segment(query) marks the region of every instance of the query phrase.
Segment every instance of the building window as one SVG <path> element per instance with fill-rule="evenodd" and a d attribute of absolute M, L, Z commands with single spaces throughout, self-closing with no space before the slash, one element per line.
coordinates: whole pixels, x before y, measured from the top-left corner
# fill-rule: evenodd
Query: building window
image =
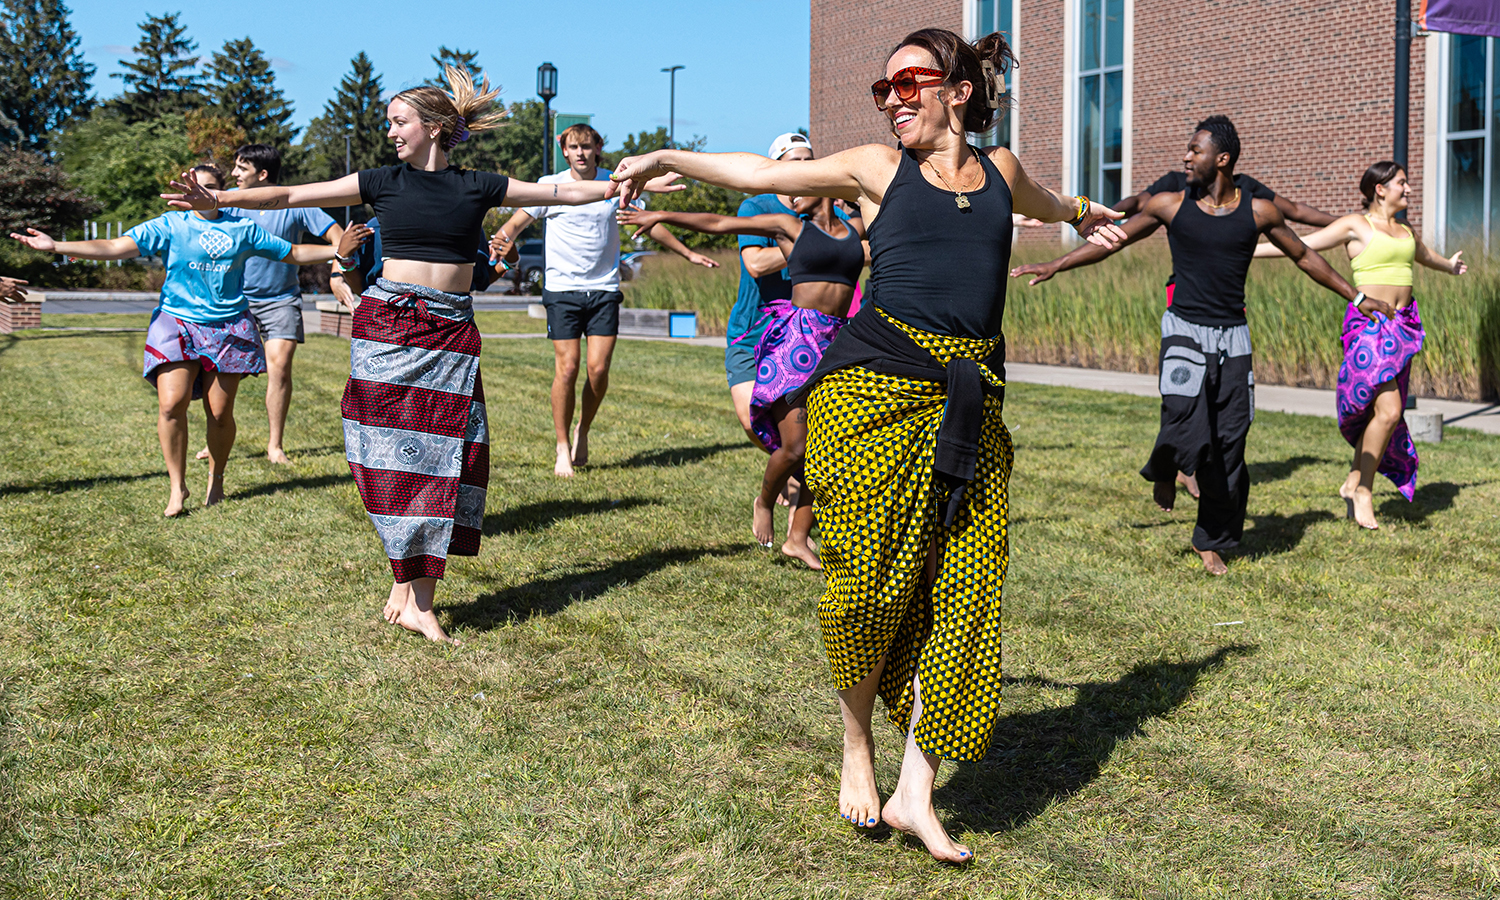
<path fill-rule="evenodd" d="M 1015 12 L 1016 0 L 973 0 L 972 12 L 973 32 L 969 39 L 975 40 L 998 31 L 1004 34 L 1012 52 L 1016 52 L 1015 41 Z M 1004 101 L 995 125 L 988 131 L 976 136 L 979 143 L 985 146 L 1000 145 L 1014 150 L 1012 122 L 1013 111 L 1010 106 L 1015 74 L 1013 70 L 1005 74 Z"/>
<path fill-rule="evenodd" d="M 1079 0 L 1077 75 L 1078 105 L 1078 176 L 1079 192 L 1107 205 L 1112 205 L 1121 198 L 1124 161 L 1123 121 L 1125 65 L 1125 0 Z"/>
<path fill-rule="evenodd" d="M 1500 244 L 1500 156 L 1496 145 L 1500 138 L 1500 53 L 1494 38 L 1453 34 L 1449 39 L 1445 140 L 1444 247 L 1482 246 L 1495 251 Z"/>

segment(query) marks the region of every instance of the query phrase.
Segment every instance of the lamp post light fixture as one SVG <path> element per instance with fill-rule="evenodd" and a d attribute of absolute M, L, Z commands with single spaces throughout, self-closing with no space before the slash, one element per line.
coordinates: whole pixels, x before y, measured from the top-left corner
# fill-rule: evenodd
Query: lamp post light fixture
<path fill-rule="evenodd" d="M 669 148 L 675 149 L 675 72 L 686 67 L 682 65 L 674 65 L 660 69 L 664 72 L 669 73 L 670 80 L 669 121 Z"/>
<path fill-rule="evenodd" d="M 543 149 L 542 171 L 545 176 L 553 173 L 552 133 L 552 120 L 550 110 L 550 103 L 557 93 L 557 68 L 549 62 L 545 62 L 537 69 L 537 94 L 544 102 Z"/>
<path fill-rule="evenodd" d="M 352 124 L 347 126 L 344 134 L 346 145 L 346 177 L 351 171 L 351 154 Z M 351 207 L 346 205 L 344 226 L 347 230 L 351 223 Z"/>

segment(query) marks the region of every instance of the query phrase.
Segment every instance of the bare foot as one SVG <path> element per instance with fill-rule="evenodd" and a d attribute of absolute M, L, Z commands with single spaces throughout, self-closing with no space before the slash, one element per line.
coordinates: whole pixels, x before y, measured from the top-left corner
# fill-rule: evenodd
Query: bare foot
<path fill-rule="evenodd" d="M 569 478 L 575 474 L 572 462 L 571 448 L 565 443 L 560 442 L 557 446 L 557 452 L 554 470 L 554 475 L 558 477 Z"/>
<path fill-rule="evenodd" d="M 281 447 L 272 448 L 268 447 L 267 454 L 267 458 L 271 463 L 284 465 L 292 462 Z"/>
<path fill-rule="evenodd" d="M 1172 511 L 1175 505 L 1176 481 L 1156 481 L 1153 488 L 1153 499 L 1163 511 Z"/>
<path fill-rule="evenodd" d="M 1198 499 L 1200 495 L 1198 484 L 1195 475 L 1190 475 L 1179 471 L 1176 477 L 1176 483 L 1183 485 L 1194 499 Z"/>
<path fill-rule="evenodd" d="M 587 464 L 589 455 L 588 446 L 588 433 L 581 430 L 580 426 L 575 426 L 573 431 L 571 460 L 574 467 L 581 467 Z"/>
<path fill-rule="evenodd" d="M 195 459 L 200 460 L 205 460 L 210 457 L 210 453 L 207 447 L 205 447 L 195 454 Z"/>
<path fill-rule="evenodd" d="M 405 605 L 397 618 L 396 623 L 409 630 L 421 634 L 430 640 L 458 645 L 463 642 L 448 636 L 438 623 L 434 612 L 430 610 L 425 612 L 419 611 L 413 594 L 412 599 Z"/>
<path fill-rule="evenodd" d="M 788 486 L 778 495 L 775 502 L 777 506 L 784 507 L 789 507 L 792 505 L 791 490 Z"/>
<path fill-rule="evenodd" d="M 880 823 L 880 801 L 873 768 L 873 739 L 867 735 L 862 738 L 846 733 L 844 737 L 844 749 L 839 798 L 839 808 L 841 817 L 860 828 L 872 828 Z"/>
<path fill-rule="evenodd" d="M 204 502 L 205 507 L 216 505 L 224 499 L 224 489 L 222 476 L 215 477 L 211 475 L 206 496 Z"/>
<path fill-rule="evenodd" d="M 1221 576 L 1227 573 L 1227 566 L 1220 555 L 1215 551 L 1202 551 L 1194 547 L 1195 552 L 1199 554 L 1205 569 L 1210 575 Z"/>
<path fill-rule="evenodd" d="M 1378 530 L 1379 525 L 1375 517 L 1373 506 L 1373 496 L 1370 490 L 1360 486 L 1354 490 L 1352 498 L 1348 498 L 1352 507 L 1352 515 L 1357 524 L 1368 530 Z"/>
<path fill-rule="evenodd" d="M 973 855 L 969 849 L 952 841 L 935 813 L 930 801 L 924 803 L 914 802 L 902 796 L 899 792 L 887 802 L 882 811 L 882 819 L 894 829 L 915 836 L 924 844 L 931 855 L 940 862 L 967 863 L 972 861 Z"/>
<path fill-rule="evenodd" d="M 752 505 L 752 534 L 759 545 L 764 548 L 770 548 L 774 538 L 774 531 L 773 510 L 762 502 L 758 494 L 754 499 Z"/>
<path fill-rule="evenodd" d="M 381 616 L 390 624 L 396 624 L 402 612 L 412 597 L 412 593 L 409 583 L 394 582 Z"/>
<path fill-rule="evenodd" d="M 164 517 L 176 517 L 184 512 L 190 493 L 188 487 L 184 484 L 172 487 L 169 497 L 169 501 L 163 513 Z"/>
<path fill-rule="evenodd" d="M 802 561 L 811 569 L 821 571 L 823 567 L 818 557 L 817 550 L 807 542 L 796 544 L 789 540 L 781 546 L 781 552 L 788 557 Z"/>

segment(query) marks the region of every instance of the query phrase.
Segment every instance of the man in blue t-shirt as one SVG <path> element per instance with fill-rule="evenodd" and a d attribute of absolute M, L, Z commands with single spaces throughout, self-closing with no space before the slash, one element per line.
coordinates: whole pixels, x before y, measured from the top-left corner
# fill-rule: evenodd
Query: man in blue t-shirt
<path fill-rule="evenodd" d="M 297 344 L 305 341 L 298 267 L 271 260 L 255 258 L 246 261 L 244 268 L 244 292 L 249 301 L 249 310 L 257 325 L 265 348 L 268 376 L 266 403 L 269 425 L 267 456 L 272 463 L 289 463 L 283 447 L 283 434 L 292 392 L 292 363 Z M 336 246 L 344 230 L 326 213 L 316 208 L 249 210 L 231 208 L 226 211 L 252 221 L 262 229 L 293 244 L 304 243 L 304 234 L 323 239 Z M 275 148 L 265 144 L 249 144 L 237 149 L 233 174 L 240 190 L 279 183 L 282 159 Z M 348 289 L 340 279 L 330 279 L 330 287 L 344 305 L 352 305 Z M 206 457 L 206 449 L 199 452 L 199 458 Z"/>
<path fill-rule="evenodd" d="M 791 298 L 791 284 L 784 271 L 788 261 L 773 238 L 742 235 L 738 239 L 741 261 L 738 295 L 727 322 L 725 364 L 728 383 L 737 416 L 748 436 L 760 447 L 760 443 L 751 428 L 750 405 L 756 377 L 754 351 L 770 321 L 762 321 L 763 306 L 770 301 Z M 774 160 L 811 160 L 814 156 L 808 137 L 793 131 L 773 140 L 767 155 Z M 792 197 L 774 194 L 762 194 L 746 198 L 738 209 L 738 216 L 745 217 L 771 213 L 795 215 L 791 207 Z M 846 222 L 850 217 L 835 205 L 836 214 Z"/>

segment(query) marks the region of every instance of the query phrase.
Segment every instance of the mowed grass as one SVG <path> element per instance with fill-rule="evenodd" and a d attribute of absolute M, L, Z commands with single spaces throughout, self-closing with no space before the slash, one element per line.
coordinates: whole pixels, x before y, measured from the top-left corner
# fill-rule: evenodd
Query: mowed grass
<path fill-rule="evenodd" d="M 1191 514 L 1156 512 L 1138 474 L 1156 425 L 1154 400 L 1015 384 L 1006 399 L 1015 442 L 1004 711 L 985 762 L 943 768 L 936 799 L 942 816 L 979 857 L 967 870 L 942 867 L 898 837 L 856 835 L 836 815 L 840 727 L 815 619 L 822 578 L 754 549 L 746 515 L 764 456 L 746 446 L 726 399 L 715 349 L 622 341 L 589 468 L 569 482 L 552 478 L 546 390 L 553 363 L 545 341 L 488 341 L 483 356 L 494 460 L 481 556 L 453 561 L 439 594 L 440 618 L 465 646 L 433 646 L 378 620 L 389 572 L 344 463 L 337 405 L 347 367 L 347 343 L 315 335 L 299 353 L 287 468 L 264 462 L 263 378 L 244 383 L 226 504 L 170 522 L 159 518 L 167 487 L 153 429 L 155 397 L 139 377 L 141 333 L 31 332 L 0 338 L 0 891 L 18 897 L 587 897 L 1444 898 L 1500 895 L 1500 614 L 1499 439 L 1451 428 L 1443 444 L 1426 446 L 1416 503 L 1378 487 L 1379 534 L 1353 528 L 1334 494 L 1348 455 L 1331 420 L 1262 413 L 1249 440 L 1254 485 L 1245 547 L 1225 579 L 1209 580 L 1187 548 Z M 894 786 L 900 733 L 880 721 L 880 786 Z"/>

